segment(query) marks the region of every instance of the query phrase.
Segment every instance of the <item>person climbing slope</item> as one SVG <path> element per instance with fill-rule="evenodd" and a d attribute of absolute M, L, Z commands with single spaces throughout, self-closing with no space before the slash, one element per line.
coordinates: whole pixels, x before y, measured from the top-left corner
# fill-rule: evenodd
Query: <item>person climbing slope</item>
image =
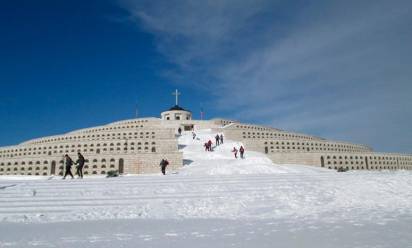
<path fill-rule="evenodd" d="M 210 139 L 208 142 L 208 151 L 213 151 L 212 146 L 212 142 Z"/>
<path fill-rule="evenodd" d="M 233 147 L 232 153 L 233 152 L 236 159 L 237 159 L 237 155 L 238 151 L 236 148 L 237 147 Z"/>
<path fill-rule="evenodd" d="M 218 134 L 215 136 L 216 146 L 219 146 L 220 142 L 220 137 Z"/>
<path fill-rule="evenodd" d="M 244 153 L 245 151 L 243 146 L 241 146 L 239 150 L 241 159 L 244 159 Z"/>

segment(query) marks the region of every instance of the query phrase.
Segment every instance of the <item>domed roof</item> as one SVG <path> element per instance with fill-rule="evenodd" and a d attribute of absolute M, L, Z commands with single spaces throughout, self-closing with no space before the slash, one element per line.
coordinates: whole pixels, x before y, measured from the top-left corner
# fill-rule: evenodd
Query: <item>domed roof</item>
<path fill-rule="evenodd" d="M 174 106 L 169 109 L 169 111 L 175 111 L 173 110 L 178 111 L 188 111 L 186 110 L 181 107 L 177 105 Z"/>

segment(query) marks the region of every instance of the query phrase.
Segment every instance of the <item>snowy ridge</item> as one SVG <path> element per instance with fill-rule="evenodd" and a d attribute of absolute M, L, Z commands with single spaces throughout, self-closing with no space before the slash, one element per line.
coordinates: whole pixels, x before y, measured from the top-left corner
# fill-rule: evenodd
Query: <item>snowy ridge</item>
<path fill-rule="evenodd" d="M 164 176 L 160 174 L 129 176 L 114 178 L 88 177 L 82 180 L 39 177 L 35 180 L 24 177 L 0 177 L 0 222 L 66 222 L 86 220 L 127 219 L 209 219 L 213 218 L 237 220 L 242 219 L 275 219 L 307 221 L 319 220 L 331 223 L 339 222 L 343 220 L 356 223 L 366 221 L 381 223 L 412 214 L 412 175 L 409 171 L 381 172 L 369 171 L 342 173 L 311 167 L 289 165 L 285 166 L 274 165 L 262 154 L 246 151 L 246 160 L 234 159 L 231 149 L 235 146 L 240 147 L 240 143 L 228 140 L 212 152 L 205 152 L 202 144 L 215 135 L 209 130 L 204 130 L 197 133 L 198 140 L 193 140 L 190 132 L 179 138 L 179 144 L 184 154 L 185 167 L 178 171 Z"/>

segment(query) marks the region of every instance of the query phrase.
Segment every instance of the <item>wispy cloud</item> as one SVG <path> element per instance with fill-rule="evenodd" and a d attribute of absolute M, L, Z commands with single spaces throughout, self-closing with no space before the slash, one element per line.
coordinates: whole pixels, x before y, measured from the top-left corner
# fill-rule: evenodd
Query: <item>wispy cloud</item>
<path fill-rule="evenodd" d="M 315 134 L 330 138 L 370 144 L 378 150 L 412 152 L 412 106 L 411 102 L 412 84 L 412 33 L 410 28 L 412 23 L 412 3 L 408 1 L 342 1 L 335 3 L 328 1 L 318 1 L 310 4 L 305 1 L 273 1 L 269 0 L 221 1 L 133 1 L 125 0 L 121 4 L 141 27 L 155 35 L 159 50 L 176 68 L 167 74 L 177 82 L 197 82 L 192 85 L 208 91 L 216 96 L 216 105 L 222 112 L 233 113 L 231 117 L 250 122 L 255 121 L 286 129 Z"/>

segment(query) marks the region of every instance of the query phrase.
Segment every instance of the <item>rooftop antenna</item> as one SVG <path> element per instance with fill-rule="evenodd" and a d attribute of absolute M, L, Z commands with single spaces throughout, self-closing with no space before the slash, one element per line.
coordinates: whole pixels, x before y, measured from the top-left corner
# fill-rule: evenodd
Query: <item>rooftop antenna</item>
<path fill-rule="evenodd" d="M 203 105 L 201 102 L 200 107 L 200 117 L 202 121 L 204 118 L 204 110 L 202 105 Z"/>

